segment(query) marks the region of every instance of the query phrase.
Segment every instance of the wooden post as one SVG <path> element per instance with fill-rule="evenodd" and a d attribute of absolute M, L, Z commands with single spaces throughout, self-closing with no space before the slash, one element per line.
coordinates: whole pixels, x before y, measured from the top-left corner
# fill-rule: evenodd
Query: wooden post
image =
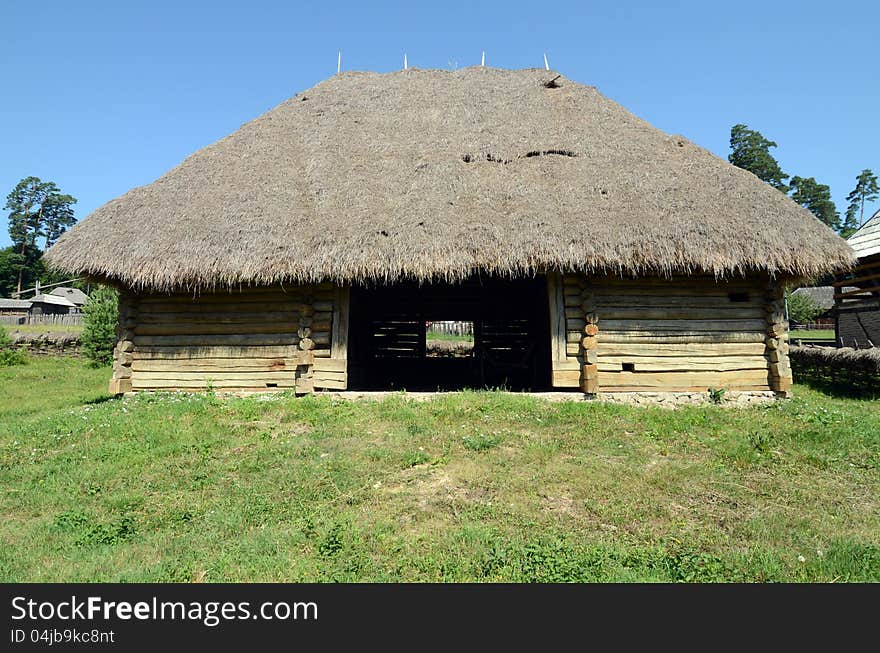
<path fill-rule="evenodd" d="M 784 294 L 782 286 L 776 282 L 771 282 L 768 289 L 766 309 L 767 315 L 767 334 L 765 342 L 765 354 L 768 360 L 770 388 L 782 397 L 790 397 L 793 380 L 789 359 L 789 328 L 785 313 Z"/>
<path fill-rule="evenodd" d="M 122 290 L 119 295 L 118 308 L 119 313 L 116 330 L 117 340 L 113 354 L 113 375 L 109 383 L 108 393 L 116 395 L 132 392 L 132 368 L 134 344 L 134 332 L 137 322 L 137 297 L 128 291 Z"/>
<path fill-rule="evenodd" d="M 585 285 L 581 295 L 582 301 L 581 307 L 585 318 L 584 335 L 581 341 L 581 355 L 583 362 L 581 377 L 581 388 L 585 394 L 596 394 L 599 388 L 598 383 L 598 338 L 599 329 L 598 325 L 599 319 L 594 295 L 589 285 Z"/>

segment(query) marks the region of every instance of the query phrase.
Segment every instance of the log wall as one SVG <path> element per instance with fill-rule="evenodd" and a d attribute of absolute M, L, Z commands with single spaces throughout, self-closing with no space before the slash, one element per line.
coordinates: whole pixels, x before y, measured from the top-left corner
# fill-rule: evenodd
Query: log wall
<path fill-rule="evenodd" d="M 110 391 L 114 393 L 142 390 L 202 390 L 210 388 L 225 391 L 265 391 L 275 389 L 292 389 L 299 394 L 311 392 L 317 387 L 344 387 L 346 377 L 344 363 L 331 358 L 333 320 L 338 304 L 339 290 L 329 285 L 258 288 L 200 294 L 196 298 L 189 294 L 140 295 L 124 292 L 120 295 L 120 315 Z"/>
<path fill-rule="evenodd" d="M 787 356 L 788 329 L 781 303 L 782 289 L 763 280 L 735 280 L 718 283 L 710 277 L 691 277 L 667 279 L 598 277 L 583 280 L 593 301 L 583 345 L 596 347 L 596 364 L 584 360 L 584 370 L 596 370 L 596 384 L 584 385 L 585 391 L 612 392 L 691 392 L 719 388 L 742 391 L 791 390 L 791 374 Z"/>
<path fill-rule="evenodd" d="M 791 372 L 788 360 L 788 329 L 780 285 L 761 278 L 717 282 L 714 278 L 702 276 L 633 279 L 608 276 L 550 275 L 548 282 L 553 355 L 553 387 L 580 387 L 585 393 L 610 392 L 691 392 L 719 388 L 742 391 L 774 390 L 786 395 L 791 389 Z"/>

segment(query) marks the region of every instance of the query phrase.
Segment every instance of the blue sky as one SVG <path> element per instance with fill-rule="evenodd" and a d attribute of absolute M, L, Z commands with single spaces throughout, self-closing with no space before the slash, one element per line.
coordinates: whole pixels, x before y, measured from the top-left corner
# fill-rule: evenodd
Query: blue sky
<path fill-rule="evenodd" d="M 545 51 L 552 67 L 574 80 L 597 86 L 603 93 L 665 131 L 681 134 L 726 158 L 730 126 L 742 121 L 780 144 L 775 153 L 785 171 L 829 183 L 841 214 L 857 174 L 865 167 L 880 173 L 880 77 L 876 33 L 880 20 L 880 4 L 874 1 L 788 2 L 742 0 L 735 2 L 443 2 L 421 3 L 220 1 L 58 1 L 4 0 L 0 6 L 0 76 L 4 81 L 0 106 L 0 189 L 4 198 L 21 177 L 33 175 L 56 181 L 63 191 L 78 197 L 77 216 L 81 219 L 98 206 L 137 185 L 149 183 L 196 150 L 216 140 L 289 97 L 335 73 L 337 50 L 343 50 L 343 69 L 386 71 L 401 68 L 405 51 L 411 67 L 452 68 L 478 64 L 484 49 L 488 65 L 509 68 L 542 66 Z M 4 211 L 0 232 L 0 247 L 9 243 Z"/>

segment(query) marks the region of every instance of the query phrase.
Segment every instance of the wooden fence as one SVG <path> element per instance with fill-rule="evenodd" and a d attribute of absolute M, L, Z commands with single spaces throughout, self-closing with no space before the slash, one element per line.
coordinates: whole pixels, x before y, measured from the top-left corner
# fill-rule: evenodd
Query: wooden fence
<path fill-rule="evenodd" d="M 51 326 L 82 326 L 82 313 L 76 313 L 74 314 L 42 314 L 14 315 L 0 315 L 0 324 L 11 326 L 42 325 Z"/>
<path fill-rule="evenodd" d="M 440 335 L 469 336 L 473 336 L 473 323 L 460 321 L 433 321 L 427 323 L 427 332 Z"/>

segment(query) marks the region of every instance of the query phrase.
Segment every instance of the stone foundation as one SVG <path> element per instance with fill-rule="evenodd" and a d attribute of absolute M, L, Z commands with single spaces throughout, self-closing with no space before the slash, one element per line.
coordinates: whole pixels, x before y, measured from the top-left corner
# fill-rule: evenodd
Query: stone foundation
<path fill-rule="evenodd" d="M 687 406 L 711 405 L 715 403 L 708 392 L 624 392 L 604 393 L 600 392 L 593 398 L 598 401 L 634 405 L 654 405 L 671 408 Z M 726 391 L 720 399 L 718 405 L 729 407 L 743 407 L 771 403 L 778 398 L 785 396 L 789 393 L 780 393 L 773 391 Z"/>

